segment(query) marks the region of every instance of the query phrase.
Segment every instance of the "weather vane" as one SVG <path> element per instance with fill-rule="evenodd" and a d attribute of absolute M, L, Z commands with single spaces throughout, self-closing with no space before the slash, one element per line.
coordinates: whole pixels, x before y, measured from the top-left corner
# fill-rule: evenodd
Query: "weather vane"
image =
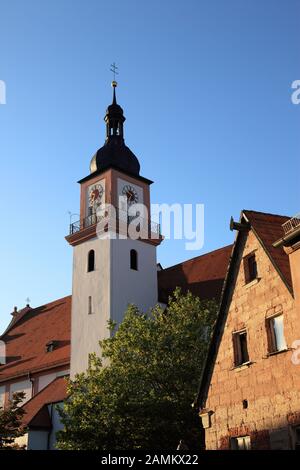
<path fill-rule="evenodd" d="M 27 305 L 31 304 L 30 303 L 30 298 L 28 297 L 27 296 L 26 301 Z"/>
<path fill-rule="evenodd" d="M 115 87 L 117 86 L 117 83 L 115 79 L 119 72 L 118 73 L 118 68 L 115 63 L 115 61 L 111 66 L 110 70 L 113 74 L 113 79 L 112 86 Z"/>

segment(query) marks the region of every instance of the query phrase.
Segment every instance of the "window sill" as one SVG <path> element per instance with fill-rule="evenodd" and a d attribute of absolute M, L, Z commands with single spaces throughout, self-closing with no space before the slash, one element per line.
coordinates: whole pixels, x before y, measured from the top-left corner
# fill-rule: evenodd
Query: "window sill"
<path fill-rule="evenodd" d="M 243 370 L 250 367 L 253 363 L 254 362 L 249 361 L 239 365 L 233 366 L 231 370 L 233 370 L 238 371 Z"/>
<path fill-rule="evenodd" d="M 262 279 L 258 277 L 256 278 L 251 281 L 247 283 L 245 283 L 244 287 L 248 289 L 249 288 L 257 284 L 257 283 Z"/>
<path fill-rule="evenodd" d="M 280 354 L 285 353 L 291 350 L 290 348 L 286 348 L 284 349 L 272 352 L 267 353 L 266 358 L 268 358 L 268 357 Z"/>

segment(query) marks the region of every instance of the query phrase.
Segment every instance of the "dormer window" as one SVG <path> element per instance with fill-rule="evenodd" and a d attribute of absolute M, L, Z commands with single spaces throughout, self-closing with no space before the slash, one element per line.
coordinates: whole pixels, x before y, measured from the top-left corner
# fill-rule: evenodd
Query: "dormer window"
<path fill-rule="evenodd" d="M 57 342 L 53 340 L 51 341 L 49 341 L 46 345 L 46 352 L 48 353 L 53 351 L 57 345 Z"/>

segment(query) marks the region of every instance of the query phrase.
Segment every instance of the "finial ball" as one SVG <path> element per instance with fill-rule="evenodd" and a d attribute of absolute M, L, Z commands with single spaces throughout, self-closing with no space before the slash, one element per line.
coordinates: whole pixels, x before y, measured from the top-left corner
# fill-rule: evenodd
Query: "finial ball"
<path fill-rule="evenodd" d="M 117 83 L 114 79 L 111 84 L 113 88 L 117 87 Z"/>

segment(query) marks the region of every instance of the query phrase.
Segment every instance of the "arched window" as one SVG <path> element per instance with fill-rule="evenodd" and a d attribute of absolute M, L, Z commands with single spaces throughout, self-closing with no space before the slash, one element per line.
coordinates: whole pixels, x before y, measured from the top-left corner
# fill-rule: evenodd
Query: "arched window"
<path fill-rule="evenodd" d="M 88 267 L 87 271 L 90 272 L 95 270 L 95 254 L 94 250 L 90 250 L 88 254 Z"/>
<path fill-rule="evenodd" d="M 136 250 L 132 249 L 131 251 L 130 249 L 130 268 L 134 270 L 138 270 L 138 254 Z"/>

